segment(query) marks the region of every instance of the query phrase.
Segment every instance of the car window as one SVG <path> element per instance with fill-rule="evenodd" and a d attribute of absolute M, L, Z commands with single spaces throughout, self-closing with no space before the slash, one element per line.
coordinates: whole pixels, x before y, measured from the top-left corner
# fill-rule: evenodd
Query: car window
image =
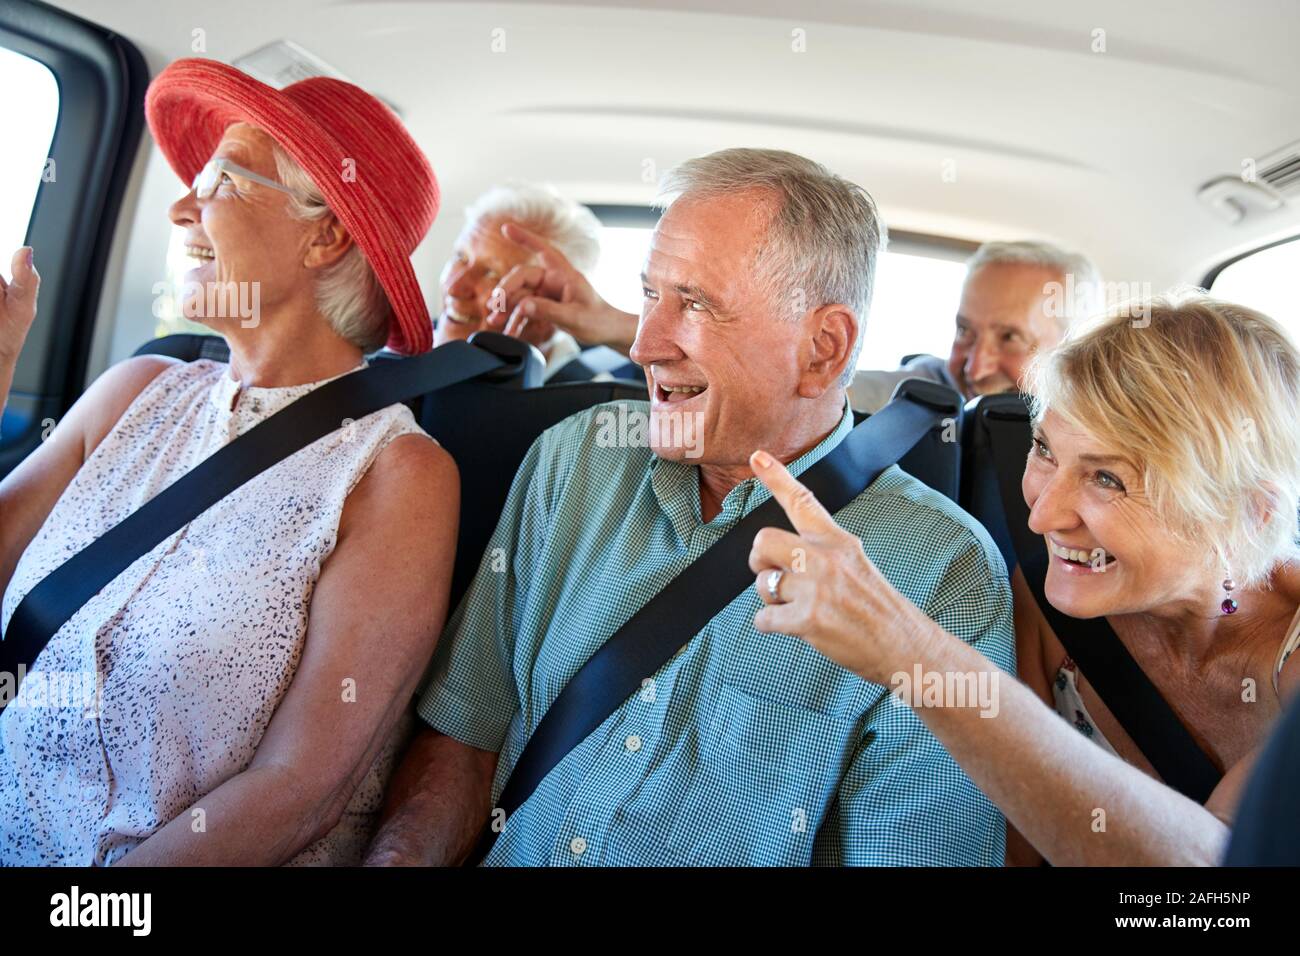
<path fill-rule="evenodd" d="M 53 74 L 45 65 L 25 55 L 0 46 L 0 90 L 7 90 L 3 138 L 5 145 L 0 150 L 0 181 L 4 186 L 0 191 L 0 269 L 8 279 L 10 254 L 25 243 L 37 194 L 42 181 L 53 182 L 57 180 L 57 169 L 48 156 L 58 118 L 60 101 L 58 85 Z"/>
<path fill-rule="evenodd" d="M 1212 280 L 1210 290 L 1216 298 L 1242 304 L 1267 314 L 1285 327 L 1294 342 L 1300 343 L 1300 306 L 1297 299 L 1296 280 L 1300 273 L 1300 236 L 1289 241 L 1262 249 L 1230 263 L 1219 270 Z"/>
<path fill-rule="evenodd" d="M 185 274 L 196 266 L 186 253 L 186 230 L 175 226 L 170 233 L 164 268 L 165 279 L 156 285 L 152 307 L 154 323 L 153 336 L 158 337 L 179 333 L 212 334 L 212 329 L 183 315 L 183 310 Z"/>
<path fill-rule="evenodd" d="M 949 355 L 954 335 L 954 322 L 966 273 L 965 262 L 921 253 L 886 251 L 879 264 L 871 309 L 858 364 L 858 368 L 895 368 L 906 355 L 923 353 L 942 357 Z"/>
<path fill-rule="evenodd" d="M 596 291 L 610 304 L 622 310 L 640 314 L 642 306 L 642 289 L 640 277 L 650 245 L 653 228 L 637 226 L 602 226 L 600 233 L 601 250 L 597 266 L 588 277 Z"/>

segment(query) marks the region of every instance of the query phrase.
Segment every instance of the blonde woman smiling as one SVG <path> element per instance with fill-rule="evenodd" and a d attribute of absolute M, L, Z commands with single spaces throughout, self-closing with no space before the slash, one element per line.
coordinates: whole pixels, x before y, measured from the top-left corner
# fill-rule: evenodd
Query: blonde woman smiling
<path fill-rule="evenodd" d="M 1149 326 L 1118 312 L 1079 327 L 1029 369 L 1035 432 L 1022 483 L 1033 532 L 1044 536 L 1051 556 L 1044 592 L 1053 607 L 1074 618 L 1103 618 L 1223 777 L 1203 807 L 1159 781 L 1151 764 L 1066 654 L 1017 571 L 1014 585 L 1020 682 L 1002 679 L 996 717 L 982 717 L 978 707 L 928 707 L 915 700 L 919 716 L 1016 829 L 1007 854 L 1015 862 L 1034 862 L 1037 852 L 1054 864 L 1213 864 L 1220 861 L 1236 804 L 1254 756 L 1300 679 L 1300 566 L 1297 562 L 1297 503 L 1300 498 L 1300 356 L 1275 321 L 1249 309 L 1197 296 L 1151 302 Z M 784 506 L 799 534 L 768 528 L 757 534 L 750 560 L 765 605 L 755 618 L 758 629 L 800 635 L 831 659 L 868 680 L 885 685 L 896 672 L 991 674 L 995 666 L 968 644 L 949 635 L 892 589 L 851 537 L 838 529 L 815 498 L 765 451 L 753 457 L 754 471 Z M 1094 829 L 1098 808 L 1105 811 L 1105 832 Z M 795 548 L 802 549 L 799 574 L 793 571 Z M 1087 560 L 1098 551 L 1105 555 L 1104 566 Z"/>

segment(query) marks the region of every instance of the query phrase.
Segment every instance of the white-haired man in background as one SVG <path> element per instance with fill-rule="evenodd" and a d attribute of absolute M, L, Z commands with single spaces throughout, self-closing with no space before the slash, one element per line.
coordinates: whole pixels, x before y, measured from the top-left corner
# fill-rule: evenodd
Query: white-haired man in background
<path fill-rule="evenodd" d="M 862 370 L 857 372 L 849 392 L 852 405 L 856 411 L 874 412 L 888 402 L 898 382 L 908 378 L 921 378 L 949 385 L 968 399 L 1015 389 L 1032 354 L 1058 344 L 1071 322 L 1102 306 L 1098 271 L 1087 257 L 1042 241 L 986 242 L 970 258 L 955 321 L 955 335 L 948 359 L 927 355 L 917 356 L 895 370 Z"/>
<path fill-rule="evenodd" d="M 535 247 L 542 244 L 564 257 L 574 275 L 582 276 L 594 268 L 600 255 L 599 221 L 588 208 L 545 186 L 511 183 L 491 188 L 467 207 L 465 222 L 440 277 L 441 313 L 435 323 L 435 345 L 463 339 L 489 327 L 484 323 L 492 311 L 490 297 L 500 281 L 516 267 L 533 264 L 537 258 Z M 519 322 L 508 332 L 539 348 L 546 361 L 544 378 L 549 380 L 582 351 L 571 335 L 556 327 Z"/>
<path fill-rule="evenodd" d="M 911 377 L 941 382 L 968 398 L 1015 389 L 1032 354 L 1058 344 L 1071 322 L 1103 306 L 1099 273 L 1088 257 L 1042 241 L 986 242 L 971 257 L 956 316 L 956 332 L 948 358 L 920 354 L 897 369 L 858 370 L 848 391 L 853 410 L 872 414 L 888 402 L 898 382 Z M 552 329 L 568 329 L 584 342 L 603 344 L 627 353 L 636 334 L 638 315 L 619 311 L 604 302 L 558 250 L 533 242 L 538 260 L 513 270 L 501 283 L 501 294 L 492 301 L 501 308 L 487 320 L 488 328 L 529 329 L 534 336 L 548 335 Z M 881 321 L 904 321 L 906 316 L 883 316 Z"/>

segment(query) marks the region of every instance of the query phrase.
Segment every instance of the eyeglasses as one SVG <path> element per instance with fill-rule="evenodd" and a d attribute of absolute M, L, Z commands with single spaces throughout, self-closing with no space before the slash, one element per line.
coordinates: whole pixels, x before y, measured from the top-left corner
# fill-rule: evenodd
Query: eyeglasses
<path fill-rule="evenodd" d="M 213 195 L 220 184 L 223 174 L 228 174 L 293 195 L 294 191 L 283 184 L 253 172 L 222 157 L 218 157 L 210 160 L 195 176 L 192 187 L 199 199 L 208 199 Z"/>

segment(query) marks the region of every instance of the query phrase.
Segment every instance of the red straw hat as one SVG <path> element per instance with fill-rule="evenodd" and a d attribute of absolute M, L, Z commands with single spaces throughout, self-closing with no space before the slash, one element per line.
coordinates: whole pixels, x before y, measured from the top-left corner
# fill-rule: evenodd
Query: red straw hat
<path fill-rule="evenodd" d="M 145 104 L 148 125 L 172 168 L 187 185 L 210 159 L 227 126 L 241 121 L 265 131 L 306 171 L 360 249 L 383 286 L 394 313 L 387 347 L 404 354 L 424 353 L 432 346 L 431 320 L 409 258 L 430 227 L 439 207 L 439 188 L 431 164 L 392 111 L 373 96 L 352 84 L 332 78 L 309 78 L 277 90 L 228 65 L 210 59 L 186 58 L 171 63 L 150 83 Z"/>

